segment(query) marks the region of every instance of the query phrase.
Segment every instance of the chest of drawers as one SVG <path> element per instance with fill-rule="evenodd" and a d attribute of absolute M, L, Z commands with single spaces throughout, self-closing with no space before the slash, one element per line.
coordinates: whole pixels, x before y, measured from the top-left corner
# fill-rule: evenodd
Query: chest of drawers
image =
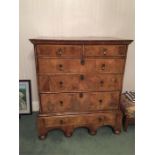
<path fill-rule="evenodd" d="M 119 40 L 96 38 L 98 39 L 29 39 L 34 45 L 36 67 L 38 87 L 38 91 L 40 103 L 40 110 L 37 119 L 38 131 L 40 139 L 44 139 L 49 131 L 53 129 L 59 129 L 63 130 L 66 136 L 71 136 L 75 128 L 80 127 L 84 127 L 88 128 L 91 134 L 95 134 L 98 128 L 105 125 L 111 126 L 116 134 L 120 133 L 122 125 L 122 116 L 120 110 L 120 97 L 122 89 L 122 84 L 128 45 L 133 41 L 129 40 Z"/>

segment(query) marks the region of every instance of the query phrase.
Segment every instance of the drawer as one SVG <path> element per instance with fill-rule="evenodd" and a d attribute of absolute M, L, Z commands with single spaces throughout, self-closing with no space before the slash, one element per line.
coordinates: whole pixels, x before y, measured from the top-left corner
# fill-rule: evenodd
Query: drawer
<path fill-rule="evenodd" d="M 80 45 L 37 45 L 37 49 L 36 52 L 37 56 L 49 57 L 58 58 L 80 58 L 81 56 L 82 50 L 82 46 Z"/>
<path fill-rule="evenodd" d="M 41 109 L 43 113 L 57 113 L 68 112 L 72 113 L 77 112 L 86 112 L 102 110 L 109 110 L 116 109 L 118 108 L 119 100 L 119 92 L 117 91 L 115 92 L 103 92 L 77 93 L 65 93 L 47 94 L 42 94 L 40 95 L 41 103 Z"/>
<path fill-rule="evenodd" d="M 61 73 L 93 73 L 91 72 L 98 73 L 123 73 L 125 64 L 125 60 L 123 59 L 85 59 L 85 63 L 83 64 L 81 64 L 81 60 L 79 59 L 53 59 L 43 58 L 45 59 L 39 58 L 38 61 L 38 71 L 40 74 Z M 95 70 L 93 69 L 95 66 Z"/>
<path fill-rule="evenodd" d="M 96 59 L 96 72 L 101 73 L 122 73 L 124 72 L 125 60 L 126 59 Z"/>
<path fill-rule="evenodd" d="M 116 114 L 111 112 L 107 113 L 99 113 L 87 114 L 75 115 L 71 115 L 55 116 L 47 117 L 43 117 L 44 119 L 45 124 L 46 128 L 54 127 L 65 126 L 71 125 L 79 127 L 81 126 L 88 125 L 92 125 L 96 124 L 98 126 L 106 125 L 110 124 L 114 124 L 115 122 Z"/>
<path fill-rule="evenodd" d="M 73 74 L 74 75 L 69 74 L 71 75 L 63 75 L 39 76 L 39 91 L 43 93 L 46 92 L 69 92 L 88 91 L 106 91 L 121 90 L 122 82 L 122 75 L 116 74 L 105 74 L 93 75 L 83 74 L 79 75 Z"/>
<path fill-rule="evenodd" d="M 104 57 L 108 56 L 106 57 L 111 56 L 125 56 L 127 51 L 127 47 L 124 45 L 86 45 L 84 48 L 84 52 L 86 57 Z"/>
<path fill-rule="evenodd" d="M 83 65 L 81 64 L 81 60 L 79 59 L 38 59 L 38 72 L 42 74 L 53 73 L 79 73 L 90 72 L 95 65 L 95 60 L 91 60 L 85 61 L 87 62 Z"/>

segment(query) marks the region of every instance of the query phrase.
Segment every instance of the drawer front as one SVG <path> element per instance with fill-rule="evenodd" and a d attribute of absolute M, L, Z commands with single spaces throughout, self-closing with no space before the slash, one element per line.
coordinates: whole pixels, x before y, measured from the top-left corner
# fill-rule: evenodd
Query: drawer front
<path fill-rule="evenodd" d="M 92 73 L 90 72 L 99 73 L 123 73 L 125 62 L 125 60 L 123 59 L 85 59 L 85 63 L 83 64 L 81 64 L 81 60 L 75 59 L 48 59 L 44 58 L 46 59 L 38 59 L 38 72 L 42 74 L 53 73 Z M 93 69 L 95 66 L 95 70 Z"/>
<path fill-rule="evenodd" d="M 86 61 L 87 62 L 83 65 L 81 64 L 81 60 L 79 59 L 38 59 L 38 72 L 42 74 L 51 73 L 78 73 L 91 72 L 89 71 L 93 69 L 91 68 L 95 66 L 95 60 L 88 60 L 88 62 Z"/>
<path fill-rule="evenodd" d="M 93 125 L 95 124 L 96 126 L 100 126 L 104 125 L 113 124 L 115 123 L 115 113 L 110 112 L 108 113 L 100 113 L 100 114 L 98 113 L 78 115 L 71 115 L 67 116 L 67 115 L 62 116 L 58 116 L 44 117 L 44 120 L 46 128 L 50 128 L 51 126 L 53 127 L 66 126 L 70 125 L 77 126 L 91 125 L 93 124 Z"/>
<path fill-rule="evenodd" d="M 44 76 L 39 76 L 39 91 L 43 93 L 44 92 L 68 92 L 87 91 L 106 91 L 119 90 L 121 89 L 122 79 L 122 75 L 113 74 L 115 75 L 107 74 L 100 75 L 102 74 L 96 75 L 91 75 L 85 74 L 77 75 L 73 74 L 75 75 L 62 75 Z"/>
<path fill-rule="evenodd" d="M 101 73 L 122 73 L 124 72 L 125 60 L 123 59 L 97 59 L 96 62 L 96 72 Z"/>
<path fill-rule="evenodd" d="M 72 113 L 77 112 L 85 112 L 103 110 L 117 109 L 118 108 L 119 100 L 119 92 L 96 92 L 92 93 L 67 93 L 49 94 L 41 94 L 41 98 L 42 112 L 45 113 L 51 113 L 68 112 Z"/>
<path fill-rule="evenodd" d="M 75 46 L 71 45 L 37 45 L 37 49 L 36 52 L 37 56 L 51 57 L 56 58 L 80 58 L 81 56 L 82 50 L 82 46 L 80 45 L 73 45 Z"/>
<path fill-rule="evenodd" d="M 125 56 L 127 51 L 127 47 L 123 45 L 86 45 L 84 49 L 85 53 L 85 56 L 88 57 L 99 57 L 103 56 L 101 57 L 112 56 Z"/>

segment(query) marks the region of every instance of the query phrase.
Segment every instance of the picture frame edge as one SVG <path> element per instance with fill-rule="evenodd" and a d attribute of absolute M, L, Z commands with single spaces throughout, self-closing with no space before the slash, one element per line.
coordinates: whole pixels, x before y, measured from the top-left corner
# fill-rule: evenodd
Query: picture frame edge
<path fill-rule="evenodd" d="M 29 93 L 30 107 L 30 112 L 28 113 L 19 113 L 19 115 L 20 119 L 22 115 L 32 115 L 32 97 L 31 84 L 31 80 L 29 79 L 19 79 L 19 83 L 22 82 L 28 82 L 29 88 Z"/>

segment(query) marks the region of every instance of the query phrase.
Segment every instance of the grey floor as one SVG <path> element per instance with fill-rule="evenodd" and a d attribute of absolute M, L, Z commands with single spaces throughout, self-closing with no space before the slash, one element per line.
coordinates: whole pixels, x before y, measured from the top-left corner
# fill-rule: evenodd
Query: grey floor
<path fill-rule="evenodd" d="M 68 138 L 65 137 L 61 131 L 57 130 L 55 130 L 49 133 L 46 139 L 42 141 L 38 139 L 36 125 L 36 113 L 32 114 L 34 115 L 29 115 L 21 116 L 20 121 L 19 119 L 20 135 L 20 145 L 19 147 L 20 155 L 134 155 L 135 135 L 135 129 L 133 125 L 129 126 L 128 131 L 129 132 L 124 132 L 124 131 L 119 135 L 114 135 L 110 127 L 103 127 L 99 128 L 97 134 L 94 136 L 89 135 L 86 128 L 79 128 L 75 130 L 72 137 Z"/>

